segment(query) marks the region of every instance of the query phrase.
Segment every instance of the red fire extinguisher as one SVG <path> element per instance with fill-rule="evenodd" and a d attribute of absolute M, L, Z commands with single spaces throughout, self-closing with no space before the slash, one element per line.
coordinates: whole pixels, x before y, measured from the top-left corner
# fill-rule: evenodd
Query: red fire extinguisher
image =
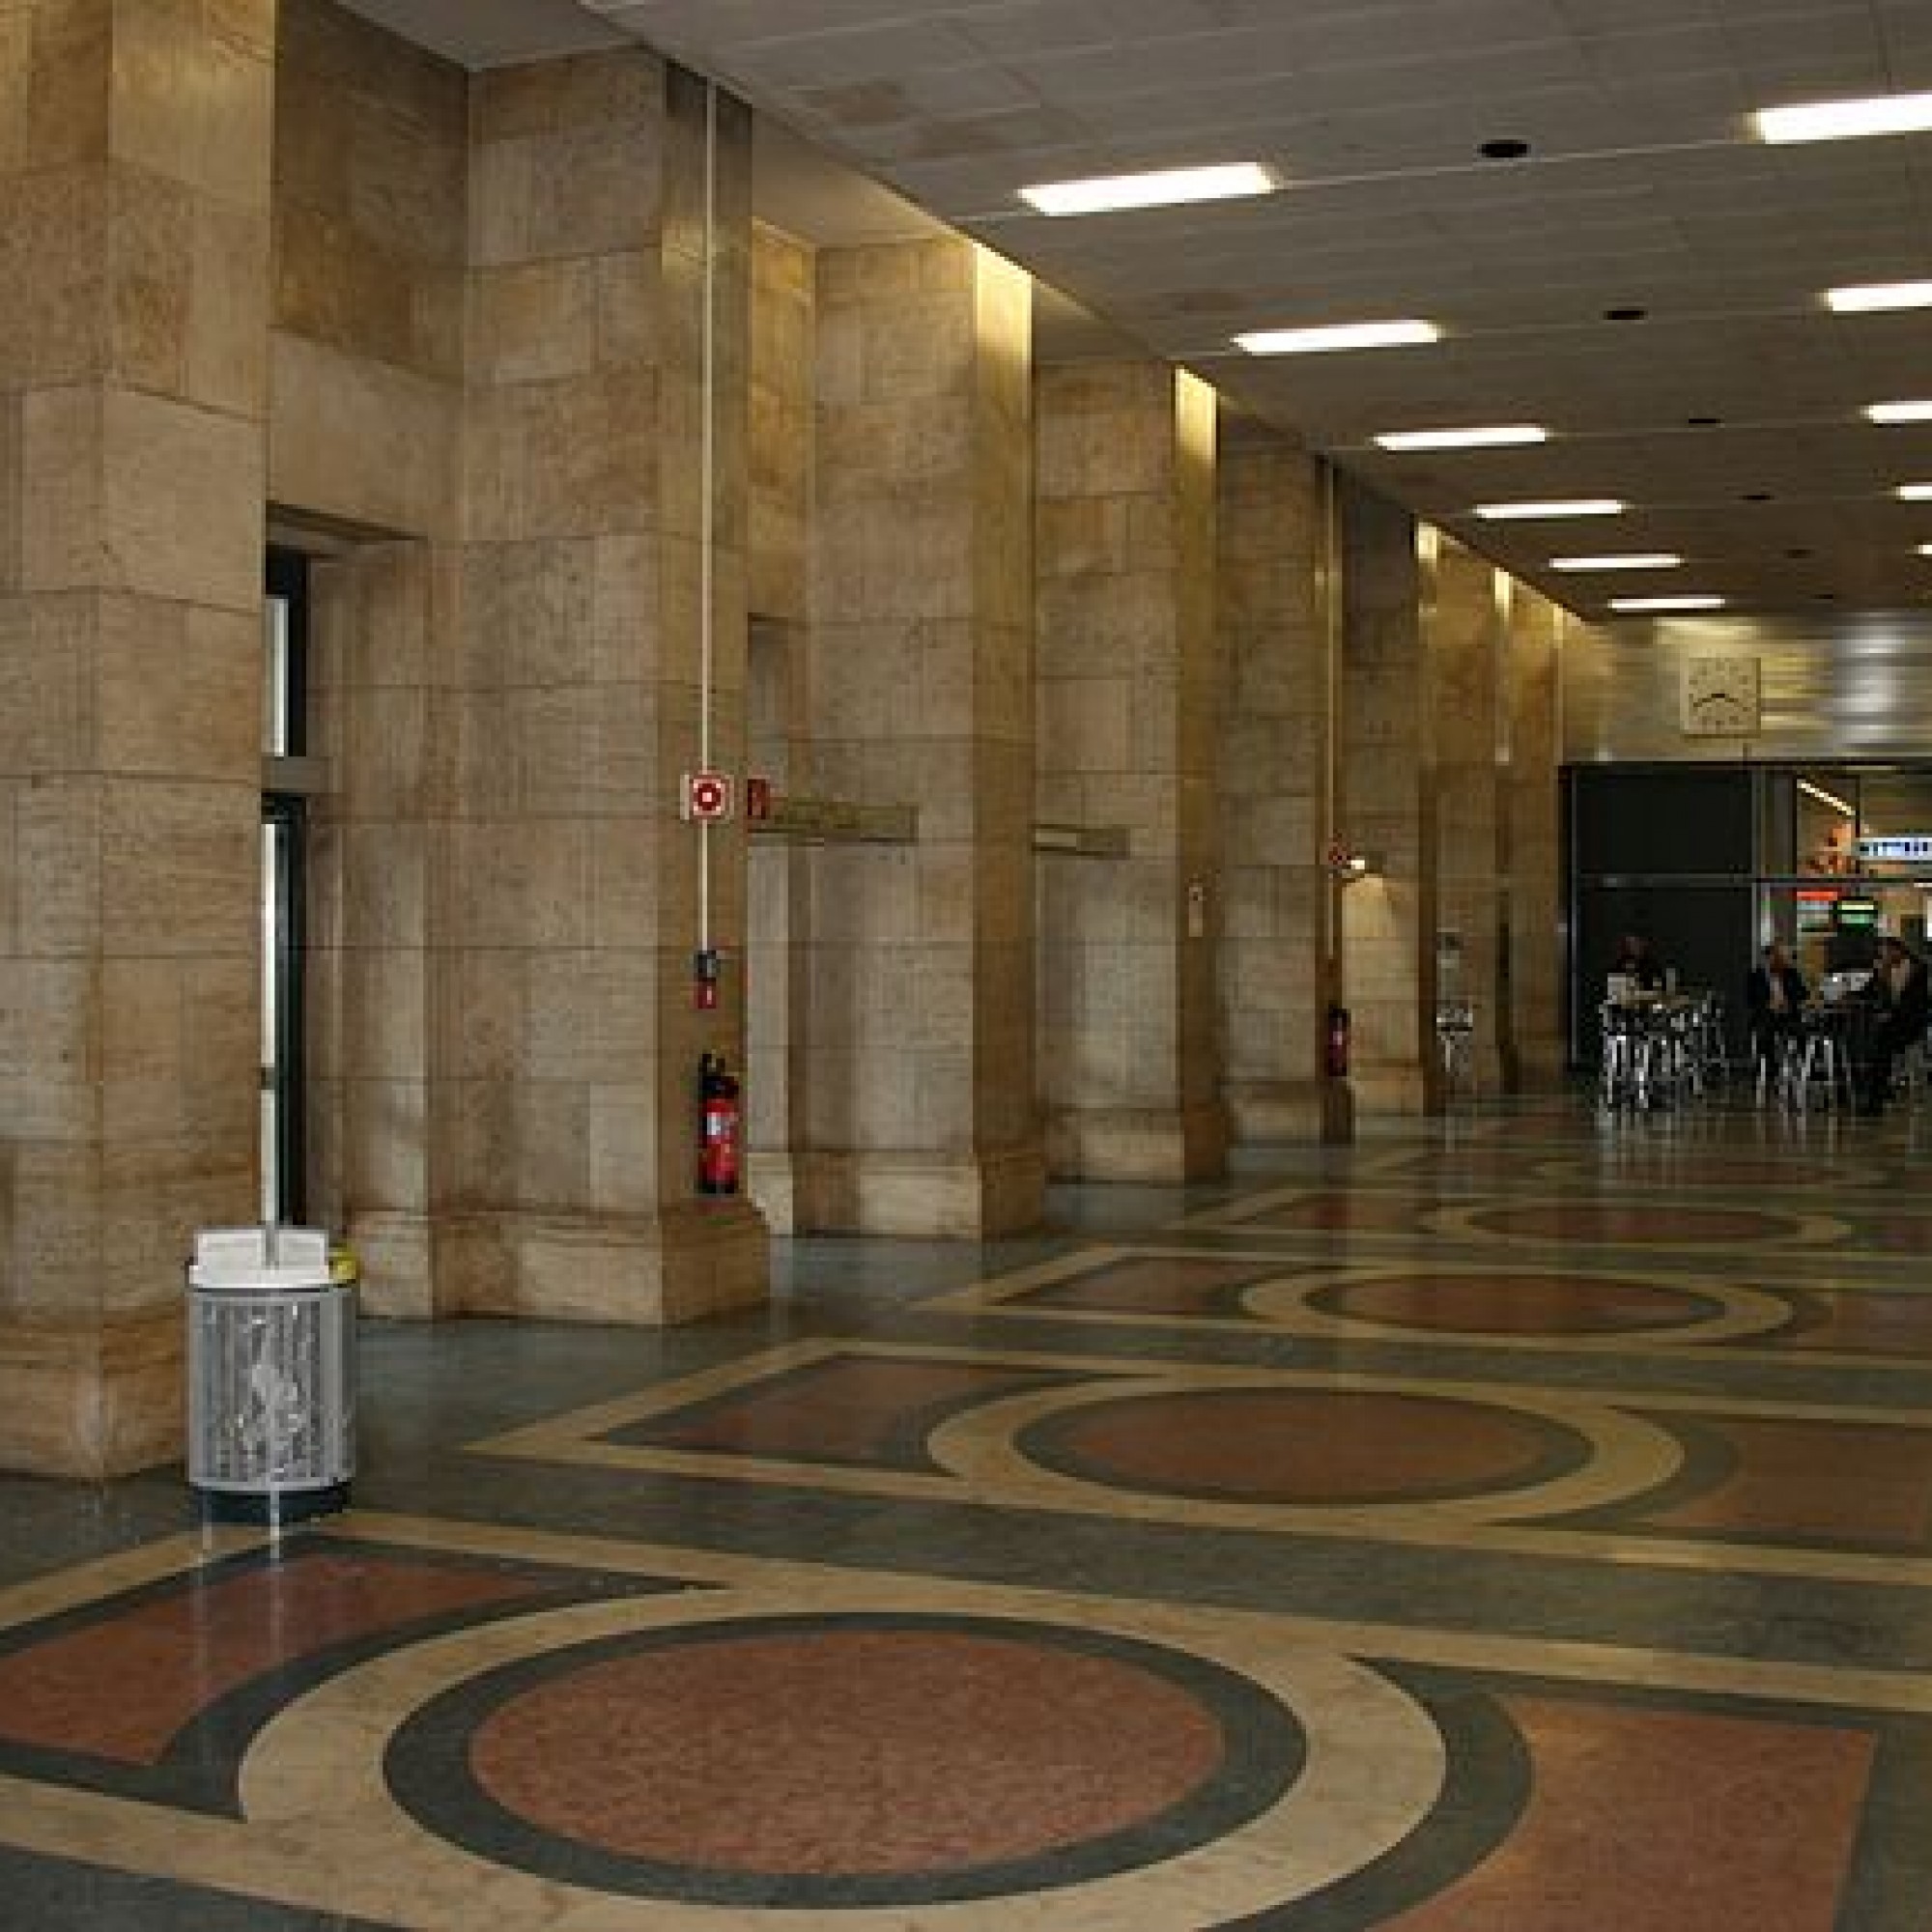
<path fill-rule="evenodd" d="M 709 1195 L 731 1195 L 738 1192 L 740 1177 L 740 1088 L 738 1080 L 729 1073 L 723 1056 L 706 1052 L 701 1058 L 699 1085 L 700 1112 L 699 1192 Z"/>
<path fill-rule="evenodd" d="M 1330 1077 L 1345 1078 L 1349 1071 L 1350 1042 L 1351 1022 L 1349 1009 L 1338 1004 L 1331 1004 L 1327 1009 L 1325 1043 L 1325 1070 Z"/>

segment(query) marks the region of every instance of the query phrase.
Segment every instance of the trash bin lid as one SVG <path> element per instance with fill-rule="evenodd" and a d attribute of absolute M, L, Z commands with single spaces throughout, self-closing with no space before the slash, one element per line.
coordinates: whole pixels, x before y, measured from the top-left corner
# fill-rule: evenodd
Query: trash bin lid
<path fill-rule="evenodd" d="M 194 1257 L 188 1268 L 188 1284 L 196 1290 L 215 1292 L 273 1291 L 327 1288 L 331 1281 L 327 1236 L 323 1229 L 290 1226 L 202 1229 L 197 1233 Z"/>

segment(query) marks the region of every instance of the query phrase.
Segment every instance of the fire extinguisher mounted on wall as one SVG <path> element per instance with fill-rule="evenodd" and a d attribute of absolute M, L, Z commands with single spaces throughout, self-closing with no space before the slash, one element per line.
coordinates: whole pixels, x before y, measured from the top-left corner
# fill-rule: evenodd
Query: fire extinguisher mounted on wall
<path fill-rule="evenodd" d="M 740 1153 L 741 1121 L 739 1081 L 729 1072 L 724 1056 L 707 1052 L 701 1057 L 699 1074 L 700 1125 L 698 1192 L 708 1195 L 735 1195 L 739 1190 L 741 1166 Z"/>
<path fill-rule="evenodd" d="M 1325 1069 L 1328 1077 L 1345 1078 L 1349 1072 L 1350 1049 L 1351 1020 L 1349 1009 L 1338 1004 L 1331 1004 L 1327 1009 L 1325 1043 Z"/>

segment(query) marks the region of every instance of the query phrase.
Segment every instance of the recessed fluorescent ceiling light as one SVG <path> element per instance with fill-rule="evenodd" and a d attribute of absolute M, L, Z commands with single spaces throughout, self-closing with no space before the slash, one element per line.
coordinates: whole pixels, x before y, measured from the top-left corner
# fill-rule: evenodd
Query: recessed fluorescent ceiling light
<path fill-rule="evenodd" d="M 1932 542 L 1917 546 L 1917 552 L 1919 555 L 1932 557 Z"/>
<path fill-rule="evenodd" d="M 1932 421 L 1932 399 L 1878 403 L 1866 406 L 1863 412 L 1875 424 L 1900 424 Z"/>
<path fill-rule="evenodd" d="M 1255 196 L 1274 192 L 1280 185 L 1274 175 L 1257 163 L 1243 162 L 1036 185 L 1019 189 L 1019 197 L 1046 215 L 1065 216 Z"/>
<path fill-rule="evenodd" d="M 1702 594 L 1687 594 L 1676 596 L 1641 597 L 1611 599 L 1608 606 L 1612 611 L 1625 613 L 1656 613 L 1707 611 L 1722 608 L 1725 602 L 1721 596 Z"/>
<path fill-rule="evenodd" d="M 1932 500 L 1932 483 L 1918 482 L 1903 484 L 1897 487 L 1896 494 L 1899 498 L 1909 501 L 1925 501 Z"/>
<path fill-rule="evenodd" d="M 1932 93 L 1916 94 L 1813 102 L 1759 111 L 1754 118 L 1760 139 L 1775 145 L 1880 136 L 1932 129 Z"/>
<path fill-rule="evenodd" d="M 1932 281 L 1910 282 L 1842 287 L 1825 291 L 1825 301 L 1835 313 L 1852 313 L 1913 309 L 1932 306 Z"/>
<path fill-rule="evenodd" d="M 1622 513 L 1627 506 L 1620 500 L 1607 497 L 1543 501 L 1502 502 L 1475 506 L 1474 515 L 1485 521 L 1512 521 L 1616 515 Z"/>
<path fill-rule="evenodd" d="M 1546 429 L 1532 425 L 1499 425 L 1495 426 L 1383 433 L 1374 436 L 1375 443 L 1389 451 L 1451 450 L 1525 445 L 1546 442 L 1550 435 Z"/>
<path fill-rule="evenodd" d="M 1235 336 L 1236 345 L 1250 354 L 1260 355 L 1314 353 L 1425 345 L 1439 340 L 1441 331 L 1435 324 L 1417 320 L 1393 321 L 1252 331 Z"/>
<path fill-rule="evenodd" d="M 1637 571 L 1679 567 L 1684 561 L 1682 554 L 1667 553 L 1629 553 L 1599 555 L 1575 555 L 1550 558 L 1548 568 L 1559 572 L 1579 573 L 1609 571 Z"/>

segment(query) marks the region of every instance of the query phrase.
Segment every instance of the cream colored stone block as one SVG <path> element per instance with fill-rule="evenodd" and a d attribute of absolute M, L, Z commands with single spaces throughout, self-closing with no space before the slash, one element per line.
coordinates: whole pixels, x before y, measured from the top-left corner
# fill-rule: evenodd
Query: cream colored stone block
<path fill-rule="evenodd" d="M 571 261 L 524 264 L 476 271 L 470 278 L 470 380 L 492 384 L 554 380 L 591 373 L 599 364 L 603 265 L 595 257 Z"/>
<path fill-rule="evenodd" d="M 42 167 L 105 159 L 107 149 L 112 11 L 106 0 L 60 0 L 59 4 L 41 4 L 27 15 L 31 23 L 31 74 L 28 82 L 25 154 Z"/>
<path fill-rule="evenodd" d="M 102 926 L 102 785 L 94 778 L 44 778 L 17 789 L 14 800 L 14 843 L 16 945 L 29 957 L 54 957 L 89 952 L 99 945 Z"/>
<path fill-rule="evenodd" d="M 259 783 L 216 784 L 176 780 L 108 785 L 104 792 L 100 824 L 100 884 L 103 950 L 111 956 L 233 954 L 251 958 L 257 940 L 260 882 Z"/>
<path fill-rule="evenodd" d="M 277 330 L 271 339 L 269 487 L 275 502 L 346 521 L 402 532 L 442 535 L 454 530 L 460 410 L 458 391 L 397 367 L 372 363 Z"/>
<path fill-rule="evenodd" d="M 347 1192 L 356 1210 L 422 1211 L 429 1207 L 429 1150 L 427 1094 L 423 1081 L 406 1078 L 361 1079 L 346 1082 L 345 1110 L 350 1128 L 345 1147 Z"/>
<path fill-rule="evenodd" d="M 96 755 L 102 771 L 143 776 L 193 773 L 259 783 L 262 648 L 258 615 L 133 598 L 112 597 L 101 600 L 92 696 L 97 734 Z"/>
<path fill-rule="evenodd" d="M 200 0 L 141 0 L 141 4 L 115 6 L 108 133 L 114 157 L 181 182 L 204 196 L 265 209 L 269 198 L 273 90 L 269 60 L 237 38 L 209 34 Z"/>
<path fill-rule="evenodd" d="M 99 616 L 99 600 L 83 594 L 0 600 L 0 686 L 8 695 L 0 713 L 0 771 L 16 777 L 70 772 L 91 763 L 95 742 L 94 670 Z"/>
<path fill-rule="evenodd" d="M 28 592 L 102 588 L 115 578 L 108 552 L 104 399 L 98 387 L 38 389 L 22 399 L 20 422 L 20 584 Z"/>
<path fill-rule="evenodd" d="M 471 394 L 468 425 L 467 486 L 469 535 L 476 540 L 585 535 L 637 530 L 652 524 L 657 499 L 656 469 L 657 401 L 655 381 L 640 372 L 617 376 L 560 380 Z"/>

